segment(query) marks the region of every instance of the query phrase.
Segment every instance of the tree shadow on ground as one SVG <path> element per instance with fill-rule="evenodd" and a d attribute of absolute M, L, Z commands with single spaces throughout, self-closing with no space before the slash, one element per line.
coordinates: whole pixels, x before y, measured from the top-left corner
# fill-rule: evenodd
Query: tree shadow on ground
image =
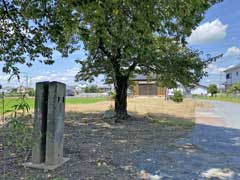
<path fill-rule="evenodd" d="M 207 175 L 210 177 L 208 171 L 213 168 L 217 168 L 224 171 L 221 175 L 226 176 L 230 174 L 233 178 L 238 176 L 239 170 L 239 159 L 238 155 L 240 148 L 240 130 L 227 128 L 202 125 L 197 125 L 192 129 L 181 126 L 172 126 L 150 122 L 149 120 L 143 117 L 138 117 L 130 121 L 124 121 L 120 123 L 114 123 L 110 120 L 103 120 L 101 112 L 91 113 L 67 112 L 65 118 L 64 153 L 65 157 L 69 157 L 70 161 L 54 171 L 44 172 L 40 170 L 30 169 L 24 169 L 20 163 L 16 163 L 19 154 L 15 154 L 15 157 L 9 157 L 5 158 L 5 165 L 7 170 L 6 179 L 19 179 L 25 176 L 29 179 L 51 179 L 58 178 L 75 180 L 76 179 L 137 179 L 139 178 L 146 179 L 151 177 L 167 179 L 200 179 Z M 1 167 L 3 167 L 3 162 L 0 158 Z M 178 117 L 172 117 L 172 119 L 181 119 Z M 1 171 L 0 179 L 2 179 L 2 169 Z M 3 150 L 0 156 L 2 159 Z"/>

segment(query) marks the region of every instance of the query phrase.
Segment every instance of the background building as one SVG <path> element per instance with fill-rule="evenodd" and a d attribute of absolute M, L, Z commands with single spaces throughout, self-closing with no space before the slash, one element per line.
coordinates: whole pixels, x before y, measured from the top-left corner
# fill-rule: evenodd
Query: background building
<path fill-rule="evenodd" d="M 149 81 L 146 76 L 142 75 L 136 75 L 136 76 L 133 80 L 134 83 L 133 88 L 133 95 L 136 96 L 150 96 L 148 95 L 155 96 L 165 96 L 166 92 L 166 88 L 164 87 L 157 86 L 156 81 Z"/>
<path fill-rule="evenodd" d="M 227 89 L 233 85 L 237 83 L 240 83 L 240 64 L 235 66 L 234 66 L 225 70 L 224 72 L 226 73 L 226 80 L 224 84 L 225 85 L 225 89 Z"/>

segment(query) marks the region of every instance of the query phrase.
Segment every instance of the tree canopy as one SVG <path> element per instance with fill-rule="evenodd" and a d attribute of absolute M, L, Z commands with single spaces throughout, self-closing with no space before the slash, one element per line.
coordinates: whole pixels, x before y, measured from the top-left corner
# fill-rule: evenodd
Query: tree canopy
<path fill-rule="evenodd" d="M 113 79 L 116 92 L 115 109 L 120 118 L 125 118 L 127 114 L 126 109 L 127 104 L 126 100 L 129 77 L 135 74 L 143 74 L 147 75 L 156 74 L 158 79 L 163 85 L 170 86 L 175 86 L 177 82 L 186 85 L 197 82 L 205 75 L 204 68 L 208 62 L 217 59 L 209 57 L 205 60 L 201 59 L 201 52 L 186 47 L 186 39 L 196 27 L 204 17 L 206 10 L 221 0 L 203 0 L 199 1 L 193 0 L 173 0 L 169 1 L 163 0 L 151 0 L 147 1 L 131 0 L 111 0 L 73 1 L 63 0 L 27 1 L 14 1 L 2 3 L 3 7 L 1 11 L 5 18 L 1 23 L 4 23 L 4 29 L 3 34 L 7 34 L 1 52 L 1 60 L 5 62 L 6 72 L 10 72 L 10 67 L 14 71 L 14 65 L 19 62 L 29 65 L 24 56 L 28 53 L 28 60 L 33 60 L 40 56 L 45 58 L 45 63 L 53 63 L 52 54 L 53 50 L 57 50 L 61 52 L 64 57 L 70 53 L 81 50 L 81 43 L 83 43 L 83 47 L 86 52 L 86 59 L 77 59 L 76 62 L 80 64 L 80 70 L 76 77 L 77 80 L 91 80 L 100 74 L 104 74 Z M 55 47 L 51 48 L 47 46 L 47 42 L 53 42 Z M 11 38 L 12 30 L 13 29 L 18 39 Z M 26 38 L 21 38 L 23 34 Z M 8 41 L 10 38 L 12 43 Z"/>
<path fill-rule="evenodd" d="M 208 93 L 212 94 L 210 95 L 213 96 L 218 93 L 218 89 L 216 84 L 212 84 L 208 86 L 210 87 L 207 88 Z"/>

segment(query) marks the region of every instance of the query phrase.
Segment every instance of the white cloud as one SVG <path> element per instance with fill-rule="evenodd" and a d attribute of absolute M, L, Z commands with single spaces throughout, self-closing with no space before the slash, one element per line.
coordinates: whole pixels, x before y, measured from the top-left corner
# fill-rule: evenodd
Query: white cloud
<path fill-rule="evenodd" d="M 218 74 L 224 71 L 226 68 L 220 67 L 217 66 L 213 64 L 209 64 L 207 68 L 208 69 L 206 69 L 209 74 Z"/>
<path fill-rule="evenodd" d="M 215 20 L 211 22 L 207 22 L 199 26 L 194 30 L 192 32 L 191 36 L 188 38 L 187 39 L 188 43 L 194 45 L 201 44 L 205 44 L 212 43 L 225 38 L 226 34 L 227 26 L 229 25 L 225 25 L 218 19 Z"/>
<path fill-rule="evenodd" d="M 65 69 L 67 70 L 56 72 L 58 71 L 50 71 L 44 72 L 40 74 L 36 75 L 31 75 L 31 73 L 28 73 L 28 85 L 31 86 L 35 86 L 36 81 L 37 82 L 46 81 L 57 81 L 65 83 L 68 85 L 73 85 L 75 82 L 75 76 L 77 73 L 79 69 L 75 67 L 76 68 L 69 69 Z M 11 75 L 4 74 L 0 74 L 0 84 L 2 84 L 4 86 L 9 86 L 16 87 L 22 85 L 26 86 L 25 85 L 27 84 L 25 76 L 20 74 L 20 78 L 19 82 L 18 79 L 14 78 L 9 81 L 8 80 L 10 76 Z"/>
<path fill-rule="evenodd" d="M 9 76 L 5 75 L 0 75 L 0 81 L 7 81 L 9 78 Z"/>
<path fill-rule="evenodd" d="M 65 71 L 61 72 L 51 71 L 47 71 L 45 75 L 42 74 L 40 75 L 33 76 L 31 79 L 33 84 L 37 83 L 35 82 L 44 81 L 58 81 L 68 84 L 73 84 L 74 82 L 75 76 L 77 73 L 79 69 L 77 68 L 73 68 L 71 69 L 66 69 Z"/>
<path fill-rule="evenodd" d="M 240 57 L 240 48 L 239 48 L 235 46 L 228 48 L 225 54 L 224 53 L 224 57 Z"/>
<path fill-rule="evenodd" d="M 34 87 L 36 82 L 47 81 L 58 81 L 64 83 L 68 85 L 75 85 L 80 83 L 78 81 L 76 84 L 75 80 L 75 76 L 78 72 L 81 69 L 77 67 L 72 68 L 62 71 L 55 71 L 57 70 L 48 71 L 37 74 L 34 75 L 29 72 L 28 75 L 28 84 L 26 80 L 27 79 L 26 76 L 21 76 L 20 80 L 19 82 L 16 78 L 12 79 L 9 83 L 7 80 L 9 77 L 9 75 L 1 74 L 0 75 L 0 85 L 1 83 L 4 87 L 7 86 L 16 87 L 20 85 L 24 85 L 25 86 L 27 84 L 32 87 Z M 95 78 L 93 84 L 103 84 L 104 75 L 100 75 L 99 77 Z M 88 85 L 88 82 L 84 82 L 82 83 L 87 83 Z"/>

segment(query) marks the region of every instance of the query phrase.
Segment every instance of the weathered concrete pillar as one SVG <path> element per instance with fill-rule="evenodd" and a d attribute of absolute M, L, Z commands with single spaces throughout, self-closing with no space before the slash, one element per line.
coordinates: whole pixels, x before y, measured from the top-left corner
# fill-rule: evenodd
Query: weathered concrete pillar
<path fill-rule="evenodd" d="M 65 102 L 66 85 L 59 82 L 41 82 L 36 84 L 35 110 L 34 127 L 33 136 L 34 142 L 32 150 L 32 162 L 23 164 L 24 166 L 43 169 L 51 170 L 57 168 L 69 159 L 67 158 L 63 158 L 63 150 L 64 128 Z"/>
<path fill-rule="evenodd" d="M 34 124 L 33 129 L 34 127 L 33 133 L 33 137 L 34 143 L 32 149 L 32 162 L 35 164 L 39 164 L 45 162 L 46 146 L 46 136 L 47 124 L 47 120 L 48 104 L 47 106 L 48 98 L 48 92 L 49 82 L 42 82 L 36 84 L 35 103 Z"/>
<path fill-rule="evenodd" d="M 53 82 L 49 84 L 48 105 L 48 112 L 47 116 L 48 116 L 47 127 L 47 131 L 46 152 L 46 164 L 51 165 L 57 164 L 61 162 L 63 157 L 63 146 L 64 130 L 65 100 L 66 89 L 66 85 L 62 83 Z"/>

